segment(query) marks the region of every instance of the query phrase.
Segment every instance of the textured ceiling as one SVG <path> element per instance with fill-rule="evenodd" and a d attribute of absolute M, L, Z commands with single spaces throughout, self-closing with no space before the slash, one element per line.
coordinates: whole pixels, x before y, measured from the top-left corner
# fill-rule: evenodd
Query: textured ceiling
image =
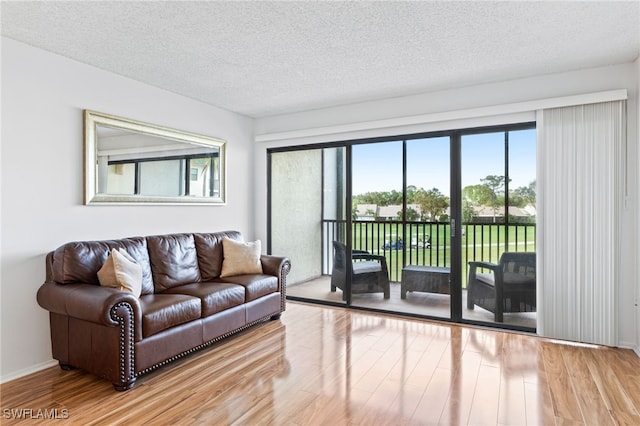
<path fill-rule="evenodd" d="M 258 117 L 543 74 L 631 61 L 640 54 L 640 1 L 622 2 L 485 2 L 481 1 L 421 2 L 224 2 L 150 1 L 9 2 L 1 3 L 2 35 L 118 74 L 249 116 Z"/>

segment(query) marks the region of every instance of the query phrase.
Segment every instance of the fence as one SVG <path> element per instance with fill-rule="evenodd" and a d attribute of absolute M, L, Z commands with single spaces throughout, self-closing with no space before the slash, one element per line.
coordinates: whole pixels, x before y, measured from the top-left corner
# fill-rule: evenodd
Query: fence
<path fill-rule="evenodd" d="M 400 281 L 402 268 L 407 264 L 447 267 L 451 267 L 451 231 L 449 222 L 414 222 L 388 221 L 352 221 L 352 248 L 386 256 L 391 281 Z M 466 287 L 466 279 L 468 271 L 468 262 L 473 261 L 497 262 L 503 251 L 535 251 L 536 231 L 535 223 L 471 223 L 462 224 L 462 265 L 463 287 Z M 323 225 L 323 274 L 331 274 L 333 250 L 332 240 L 346 241 L 346 221 L 336 220 L 324 220 Z"/>

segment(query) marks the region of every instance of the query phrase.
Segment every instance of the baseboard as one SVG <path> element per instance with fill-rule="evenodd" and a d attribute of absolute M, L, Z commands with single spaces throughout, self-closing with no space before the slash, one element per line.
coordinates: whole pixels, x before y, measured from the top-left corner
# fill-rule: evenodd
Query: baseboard
<path fill-rule="evenodd" d="M 615 346 L 620 348 L 629 349 L 634 349 L 637 347 L 636 342 L 619 341 Z"/>
<path fill-rule="evenodd" d="M 640 358 L 640 345 L 639 345 L 635 342 L 618 342 L 620 343 L 616 347 L 633 350 Z"/>
<path fill-rule="evenodd" d="M 48 361 L 34 365 L 32 366 L 4 376 L 0 376 L 0 383 L 4 383 L 23 377 L 42 370 L 58 365 L 58 361 L 52 359 Z"/>

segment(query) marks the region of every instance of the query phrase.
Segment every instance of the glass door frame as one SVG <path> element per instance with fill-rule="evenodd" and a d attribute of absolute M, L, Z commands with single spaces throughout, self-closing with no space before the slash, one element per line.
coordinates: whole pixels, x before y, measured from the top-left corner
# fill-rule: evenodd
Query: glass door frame
<path fill-rule="evenodd" d="M 352 147 L 356 145 L 395 141 L 402 142 L 403 168 L 402 172 L 403 188 L 403 212 L 402 223 L 406 225 L 407 191 L 407 141 L 415 139 L 424 139 L 440 137 L 449 137 L 450 151 L 450 242 L 451 258 L 450 293 L 450 317 L 440 317 L 380 309 L 376 309 L 353 305 L 350 277 L 346 280 L 346 303 L 336 303 L 324 300 L 309 299 L 287 296 L 287 299 L 348 308 L 442 321 L 527 332 L 536 331 L 524 327 L 507 324 L 467 319 L 463 317 L 462 237 L 462 137 L 467 135 L 536 129 L 536 121 L 517 123 L 409 134 L 294 146 L 271 148 L 267 149 L 267 252 L 271 255 L 271 217 L 272 211 L 271 194 L 271 153 L 315 149 L 345 148 L 345 183 L 345 221 L 347 231 L 345 237 L 348 259 L 352 255 L 353 239 L 353 219 L 349 209 L 353 202 L 352 185 L 352 160 L 353 156 Z M 403 264 L 406 258 L 406 247 L 403 247 Z"/>
<path fill-rule="evenodd" d="M 454 132 L 450 137 L 450 207 L 451 268 L 450 275 L 450 295 L 451 321 L 458 323 L 463 323 L 463 318 L 462 311 L 463 307 L 462 288 L 462 239 L 460 238 L 462 227 L 462 219 L 461 196 L 462 191 L 461 172 L 461 144 L 462 132 Z"/>

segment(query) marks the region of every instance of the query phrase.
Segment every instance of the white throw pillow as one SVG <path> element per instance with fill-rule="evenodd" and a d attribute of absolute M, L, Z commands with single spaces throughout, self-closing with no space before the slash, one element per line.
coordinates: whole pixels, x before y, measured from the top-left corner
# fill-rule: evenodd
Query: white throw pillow
<path fill-rule="evenodd" d="M 222 241 L 223 247 L 223 259 L 222 270 L 220 276 L 221 278 L 238 275 L 251 274 L 261 274 L 263 271 L 260 259 L 261 253 L 261 241 L 257 240 L 253 242 L 244 242 L 233 240 L 225 236 Z"/>
<path fill-rule="evenodd" d="M 113 249 L 102 267 L 97 273 L 101 286 L 112 287 L 123 291 L 127 291 L 139 298 L 142 288 L 142 268 L 124 249 L 120 248 L 119 250 Z"/>

